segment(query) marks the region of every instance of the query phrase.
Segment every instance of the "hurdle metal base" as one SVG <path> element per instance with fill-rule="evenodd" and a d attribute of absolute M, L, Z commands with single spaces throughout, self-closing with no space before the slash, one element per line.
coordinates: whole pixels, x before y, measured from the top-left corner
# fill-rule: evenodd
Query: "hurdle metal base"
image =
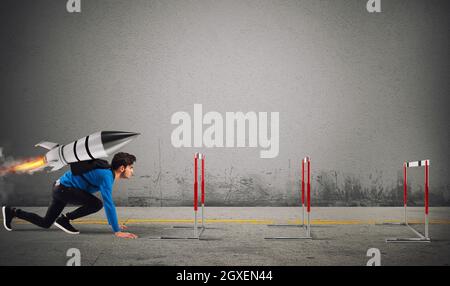
<path fill-rule="evenodd" d="M 397 226 L 401 225 L 405 226 L 408 224 L 397 222 L 385 222 L 383 223 L 377 223 L 374 225 L 386 225 Z"/>
<path fill-rule="evenodd" d="M 310 228 L 309 229 L 307 225 L 305 226 L 306 230 L 306 235 L 304 236 L 284 236 L 270 237 L 266 237 L 263 239 L 272 240 L 299 240 L 308 239 L 312 239 Z M 299 227 L 298 225 L 284 225 L 286 226 L 290 226 Z M 276 226 L 274 227 L 280 226 L 284 226 L 282 225 L 267 225 L 270 226 Z"/>
<path fill-rule="evenodd" d="M 419 237 L 411 238 L 388 238 L 384 241 L 387 243 L 393 243 L 412 242 L 427 242 L 427 243 L 431 242 L 431 238 L 425 236 L 413 228 L 408 224 L 403 224 L 416 234 Z"/>
<path fill-rule="evenodd" d="M 197 229 L 201 229 L 201 230 L 198 235 L 199 236 L 190 236 L 186 237 L 180 236 L 169 236 L 153 237 L 149 239 L 154 240 L 201 240 L 201 237 L 203 233 L 205 230 L 205 228 L 201 228 L 203 227 Z"/>
<path fill-rule="evenodd" d="M 389 238 L 385 240 L 387 244 L 388 243 L 396 243 L 421 242 L 430 243 L 431 241 L 431 239 L 429 238 Z"/>
<path fill-rule="evenodd" d="M 308 239 L 312 239 L 312 237 L 308 236 L 304 236 L 306 237 L 266 237 L 263 239 L 270 240 L 297 240 Z"/>
<path fill-rule="evenodd" d="M 170 227 L 165 229 L 191 229 L 194 227 L 192 226 L 174 226 Z M 214 227 L 198 227 L 197 229 L 218 229 L 220 228 Z"/>
<path fill-rule="evenodd" d="M 266 226 L 271 227 L 299 227 L 303 228 L 306 226 L 303 224 L 270 224 Z"/>
<path fill-rule="evenodd" d="M 270 240 L 297 240 L 310 239 L 314 239 L 310 236 L 303 236 L 299 237 L 266 237 L 263 239 Z"/>
<path fill-rule="evenodd" d="M 173 226 L 169 228 L 173 229 L 191 229 L 194 227 L 192 226 Z M 203 227 L 197 227 L 197 229 L 201 229 L 205 227 Z"/>
<path fill-rule="evenodd" d="M 158 237 L 154 238 L 149 238 L 152 240 L 200 240 L 200 238 L 192 237 Z"/>

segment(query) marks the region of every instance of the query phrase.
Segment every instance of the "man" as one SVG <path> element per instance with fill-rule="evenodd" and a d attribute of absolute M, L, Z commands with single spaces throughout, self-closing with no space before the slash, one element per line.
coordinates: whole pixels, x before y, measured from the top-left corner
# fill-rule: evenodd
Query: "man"
<path fill-rule="evenodd" d="M 133 165 L 136 160 L 136 156 L 122 152 L 115 154 L 111 162 L 111 168 L 105 169 L 97 168 L 77 176 L 73 175 L 71 171 L 68 171 L 53 184 L 52 201 L 46 213 L 45 217 L 19 209 L 11 208 L 7 206 L 2 207 L 4 226 L 8 231 L 12 231 L 11 222 L 15 216 L 43 228 L 48 228 L 53 224 L 67 233 L 72 234 L 79 234 L 79 231 L 70 224 L 70 221 L 80 218 L 99 211 L 104 206 L 108 221 L 116 237 L 123 238 L 138 238 L 135 234 L 124 232 L 126 225 L 119 226 L 114 202 L 112 196 L 114 182 L 120 179 L 128 179 L 133 176 L 134 169 Z M 82 206 L 71 212 L 60 215 L 65 207 L 68 203 Z M 100 191 L 104 203 L 92 194 Z"/>

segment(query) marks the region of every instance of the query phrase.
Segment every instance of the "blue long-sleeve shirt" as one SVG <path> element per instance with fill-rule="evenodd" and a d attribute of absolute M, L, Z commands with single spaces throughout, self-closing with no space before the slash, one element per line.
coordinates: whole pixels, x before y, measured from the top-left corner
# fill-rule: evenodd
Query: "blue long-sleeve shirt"
<path fill-rule="evenodd" d="M 67 171 L 59 180 L 62 185 L 69 187 L 80 189 L 80 191 L 86 191 L 92 194 L 99 191 L 101 194 L 105 211 L 108 221 L 112 228 L 114 232 L 120 231 L 115 205 L 112 196 L 114 179 L 114 175 L 111 169 L 95 169 L 83 174 L 84 178 L 89 182 L 87 182 L 80 176 L 74 176 L 71 171 Z"/>

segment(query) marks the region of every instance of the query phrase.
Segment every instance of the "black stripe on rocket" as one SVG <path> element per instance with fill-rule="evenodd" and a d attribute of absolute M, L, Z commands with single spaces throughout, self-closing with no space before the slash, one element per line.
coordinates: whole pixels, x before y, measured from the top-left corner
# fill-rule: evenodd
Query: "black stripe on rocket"
<path fill-rule="evenodd" d="M 77 139 L 74 143 L 74 145 L 73 149 L 75 157 L 77 160 L 77 161 L 81 161 L 80 160 L 77 155 L 76 147 L 77 143 L 78 140 Z"/>
<path fill-rule="evenodd" d="M 89 143 L 88 145 L 89 137 L 90 136 L 87 136 L 85 141 L 85 145 L 86 151 L 89 157 L 94 160 L 95 159 L 92 155 L 89 149 Z"/>
<path fill-rule="evenodd" d="M 67 145 L 63 145 L 60 149 L 60 157 L 65 164 L 69 164 L 68 163 L 64 155 L 64 147 Z"/>

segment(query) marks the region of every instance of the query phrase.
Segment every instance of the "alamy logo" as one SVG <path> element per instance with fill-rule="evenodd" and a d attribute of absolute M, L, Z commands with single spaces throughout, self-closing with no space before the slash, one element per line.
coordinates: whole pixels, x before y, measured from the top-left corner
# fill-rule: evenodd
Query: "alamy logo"
<path fill-rule="evenodd" d="M 278 156 L 279 150 L 279 112 L 270 112 L 270 130 L 269 127 L 269 118 L 267 112 L 248 112 L 244 114 L 243 112 L 225 112 L 225 120 L 220 112 L 210 111 L 203 115 L 203 108 L 202 104 L 194 104 L 193 122 L 189 112 L 180 111 L 173 114 L 171 118 L 171 124 L 179 125 L 172 131 L 171 138 L 171 142 L 173 146 L 177 148 L 184 147 L 205 147 L 209 148 L 218 147 L 225 147 L 229 148 L 238 147 L 259 147 L 263 149 L 260 152 L 260 158 L 274 158 Z M 203 131 L 204 125 L 208 127 Z"/>
<path fill-rule="evenodd" d="M 369 248 L 366 254 L 367 257 L 371 257 L 372 258 L 368 260 L 366 265 L 369 266 L 380 266 L 381 264 L 381 253 L 379 249 L 375 248 Z"/>
<path fill-rule="evenodd" d="M 71 248 L 67 250 L 66 255 L 68 257 L 72 257 L 67 261 L 66 266 L 81 266 L 81 253 L 79 249 L 75 248 Z"/>
<path fill-rule="evenodd" d="M 71 13 L 76 12 L 80 13 L 81 11 L 81 0 L 68 0 L 66 4 L 66 6 L 67 12 Z"/>
<path fill-rule="evenodd" d="M 380 13 L 381 11 L 381 0 L 368 0 L 367 5 L 366 3 L 366 8 L 369 13 L 373 13 L 375 12 Z"/>

